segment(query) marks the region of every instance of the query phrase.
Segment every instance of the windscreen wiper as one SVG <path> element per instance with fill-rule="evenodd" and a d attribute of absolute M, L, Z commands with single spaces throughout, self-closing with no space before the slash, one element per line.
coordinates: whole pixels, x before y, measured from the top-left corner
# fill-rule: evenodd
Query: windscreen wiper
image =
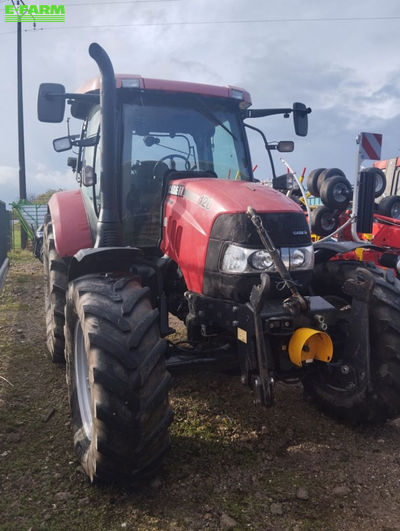
<path fill-rule="evenodd" d="M 195 108 L 202 114 L 211 120 L 216 124 L 220 126 L 227 132 L 232 136 L 235 141 L 237 140 L 236 136 L 225 126 L 213 112 L 209 110 L 209 109 L 206 105 L 202 100 L 198 98 L 194 98 L 194 99 L 196 103 L 200 104 L 200 109 L 199 107 Z"/>

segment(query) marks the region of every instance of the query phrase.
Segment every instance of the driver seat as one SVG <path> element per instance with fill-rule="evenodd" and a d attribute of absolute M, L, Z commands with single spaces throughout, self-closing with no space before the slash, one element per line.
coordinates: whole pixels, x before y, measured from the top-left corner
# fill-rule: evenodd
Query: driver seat
<path fill-rule="evenodd" d="M 152 211 L 155 207 L 160 208 L 162 199 L 163 177 L 169 169 L 167 165 L 163 162 L 158 164 L 155 160 L 146 160 L 144 161 L 139 161 L 132 166 L 132 181 L 131 188 L 126 199 L 127 209 L 132 212 L 147 212 Z M 157 168 L 155 172 L 154 171 L 157 163 Z M 154 204 L 158 201 L 158 205 Z"/>

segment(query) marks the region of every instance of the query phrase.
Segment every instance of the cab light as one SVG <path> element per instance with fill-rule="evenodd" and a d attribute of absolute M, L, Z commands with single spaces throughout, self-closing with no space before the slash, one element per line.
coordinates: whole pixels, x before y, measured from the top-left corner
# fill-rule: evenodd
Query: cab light
<path fill-rule="evenodd" d="M 124 88 L 140 88 L 140 79 L 136 78 L 133 78 L 129 79 L 122 79 L 121 82 L 121 87 Z"/>
<path fill-rule="evenodd" d="M 231 89 L 231 97 L 235 99 L 242 100 L 244 99 L 244 95 L 242 91 L 235 89 Z"/>

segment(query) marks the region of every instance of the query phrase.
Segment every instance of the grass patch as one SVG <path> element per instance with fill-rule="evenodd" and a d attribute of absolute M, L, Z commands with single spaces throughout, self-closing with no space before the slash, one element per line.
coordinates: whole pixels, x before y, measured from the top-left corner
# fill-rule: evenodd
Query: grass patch
<path fill-rule="evenodd" d="M 26 249 L 24 250 L 20 249 L 14 249 L 10 251 L 9 250 L 8 256 L 11 261 L 22 262 L 29 262 L 33 259 L 32 253 L 31 251 Z"/>
<path fill-rule="evenodd" d="M 21 250 L 21 226 L 19 222 L 15 222 L 13 226 L 12 235 L 12 249 L 15 250 Z"/>

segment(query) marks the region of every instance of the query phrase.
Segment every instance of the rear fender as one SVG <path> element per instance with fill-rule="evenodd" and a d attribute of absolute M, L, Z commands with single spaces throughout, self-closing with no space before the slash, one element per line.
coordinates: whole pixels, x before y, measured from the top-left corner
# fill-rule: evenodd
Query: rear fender
<path fill-rule="evenodd" d="M 48 206 L 51 216 L 56 249 L 59 256 L 64 257 L 71 257 L 81 249 L 90 248 L 94 245 L 95 217 L 93 206 L 90 200 L 84 196 L 82 190 L 77 190 L 57 193 L 52 196 L 49 202 Z"/>

